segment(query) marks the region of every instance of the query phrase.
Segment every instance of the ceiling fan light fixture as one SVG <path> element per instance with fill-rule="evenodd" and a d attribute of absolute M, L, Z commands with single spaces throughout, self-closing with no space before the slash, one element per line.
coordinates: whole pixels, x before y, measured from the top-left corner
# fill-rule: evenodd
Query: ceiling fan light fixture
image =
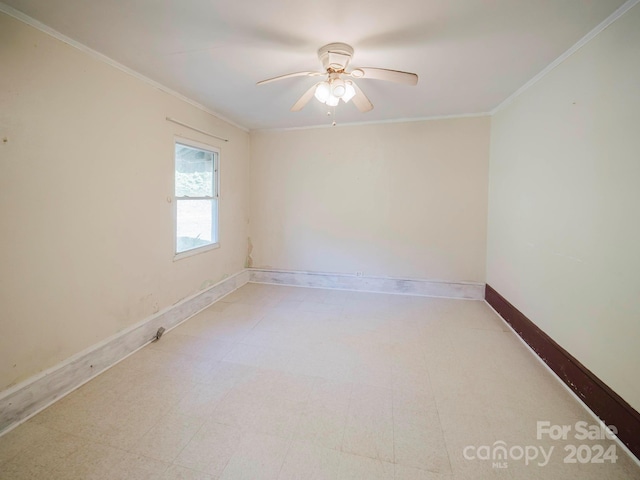
<path fill-rule="evenodd" d="M 316 99 L 322 103 L 326 103 L 331 95 L 331 87 L 328 82 L 324 81 L 325 82 L 321 82 L 317 85 L 314 96 L 315 94 Z"/>
<path fill-rule="evenodd" d="M 350 82 L 346 82 L 345 85 L 345 92 L 343 96 L 341 97 L 344 102 L 346 103 L 348 102 L 355 96 L 356 92 L 354 87 L 352 83 Z"/>
<path fill-rule="evenodd" d="M 325 103 L 329 106 L 337 106 L 340 100 L 340 98 L 335 96 L 332 94 L 330 94 L 330 95 L 326 102 Z"/>
<path fill-rule="evenodd" d="M 344 96 L 346 92 L 346 86 L 345 81 L 339 78 L 336 78 L 332 80 L 331 85 L 331 91 L 332 95 L 338 98 L 340 98 Z"/>

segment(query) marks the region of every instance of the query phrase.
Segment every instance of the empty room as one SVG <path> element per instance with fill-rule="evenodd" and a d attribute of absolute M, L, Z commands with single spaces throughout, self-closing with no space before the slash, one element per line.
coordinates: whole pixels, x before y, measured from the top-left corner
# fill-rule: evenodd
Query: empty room
<path fill-rule="evenodd" d="M 640 479 L 640 0 L 428 0 L 324 2 L 191 0 L 1 0 L 0 17 L 0 479 L 309 480 Z"/>

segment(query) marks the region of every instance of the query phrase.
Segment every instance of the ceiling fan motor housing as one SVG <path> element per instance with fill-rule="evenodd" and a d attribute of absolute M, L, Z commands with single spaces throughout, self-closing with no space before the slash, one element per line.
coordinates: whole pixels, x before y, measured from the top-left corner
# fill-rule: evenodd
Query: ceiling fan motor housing
<path fill-rule="evenodd" d="M 325 70 L 342 71 L 346 69 L 353 55 L 354 50 L 351 46 L 343 43 L 332 43 L 321 47 L 318 51 L 318 57 L 322 63 Z"/>

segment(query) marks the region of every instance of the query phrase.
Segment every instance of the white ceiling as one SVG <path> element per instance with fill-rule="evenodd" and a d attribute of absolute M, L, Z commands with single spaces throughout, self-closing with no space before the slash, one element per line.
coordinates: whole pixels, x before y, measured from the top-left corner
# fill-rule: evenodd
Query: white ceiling
<path fill-rule="evenodd" d="M 247 128 L 252 129 L 327 125 L 326 108 L 314 99 L 301 112 L 291 113 L 288 108 L 317 80 L 310 78 L 293 78 L 257 87 L 256 81 L 290 72 L 321 69 L 315 51 L 329 42 L 349 42 L 355 50 L 352 66 L 380 67 L 415 72 L 421 77 L 416 87 L 364 79 L 357 82 L 376 107 L 371 112 L 361 113 L 351 104 L 337 106 L 337 123 L 364 122 L 481 113 L 492 110 L 624 3 L 620 0 L 237 0 L 7 0 L 3 2 L 63 34 L 184 95 Z"/>

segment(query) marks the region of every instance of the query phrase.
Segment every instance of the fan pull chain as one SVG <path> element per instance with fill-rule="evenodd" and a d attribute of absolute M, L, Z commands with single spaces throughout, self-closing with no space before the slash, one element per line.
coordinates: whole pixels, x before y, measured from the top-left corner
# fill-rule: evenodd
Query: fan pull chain
<path fill-rule="evenodd" d="M 333 117 L 332 126 L 336 126 L 337 124 L 335 120 L 336 116 L 336 110 L 335 106 L 331 106 L 329 111 L 327 112 L 327 116 Z"/>

